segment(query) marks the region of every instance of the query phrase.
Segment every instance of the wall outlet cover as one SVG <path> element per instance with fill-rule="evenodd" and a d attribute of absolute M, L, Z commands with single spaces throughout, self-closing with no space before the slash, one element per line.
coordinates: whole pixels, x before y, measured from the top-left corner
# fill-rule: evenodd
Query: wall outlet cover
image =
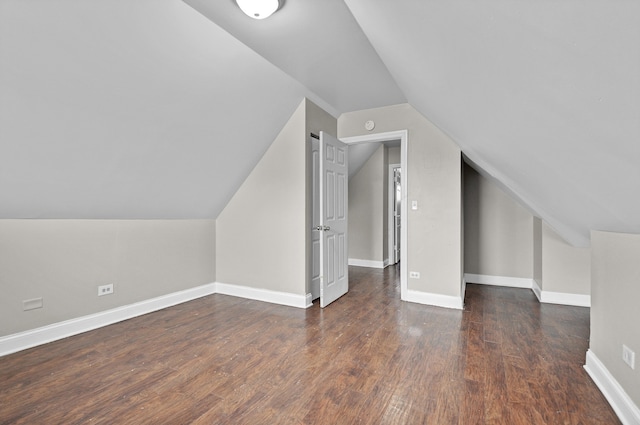
<path fill-rule="evenodd" d="M 623 360 L 631 369 L 635 369 L 635 352 L 625 345 L 623 343 L 623 352 L 622 354 Z"/>
<path fill-rule="evenodd" d="M 27 311 L 42 308 L 43 306 L 43 297 L 38 297 L 40 298 L 36 298 L 23 301 L 23 311 Z"/>
<path fill-rule="evenodd" d="M 114 291 L 114 285 L 112 284 L 108 284 L 106 285 L 102 285 L 98 287 L 98 296 L 102 296 L 112 294 Z"/>

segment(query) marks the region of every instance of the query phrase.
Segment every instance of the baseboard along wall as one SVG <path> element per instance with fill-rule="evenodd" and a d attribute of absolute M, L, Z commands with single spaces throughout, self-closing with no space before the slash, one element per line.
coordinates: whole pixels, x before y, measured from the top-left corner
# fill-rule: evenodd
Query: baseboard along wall
<path fill-rule="evenodd" d="M 302 295 L 224 283 L 216 282 L 185 290 L 109 310 L 2 337 L 0 337 L 0 356 L 5 355 L 85 332 L 205 296 L 216 293 L 299 308 L 309 308 L 312 304 L 312 294 Z M 566 294 L 541 291 L 537 283 L 533 279 L 515 278 L 470 274 L 465 274 L 462 284 L 473 283 L 532 289 L 541 302 L 582 306 L 590 306 L 590 296 L 575 294 Z M 464 293 L 459 297 L 408 290 L 403 300 L 416 303 L 455 309 L 463 309 Z M 368 261 L 350 259 L 348 264 L 368 267 L 385 268 L 384 262 L 371 262 L 352 264 L 352 261 Z"/>
<path fill-rule="evenodd" d="M 585 307 L 591 307 L 591 295 L 565 293 L 546 291 L 542 290 L 536 280 L 529 278 L 524 278 L 484 275 L 466 273 L 465 276 L 466 283 L 484 284 L 488 285 L 531 289 L 541 303 L 558 304 Z"/>
<path fill-rule="evenodd" d="M 497 276 L 466 273 L 464 276 L 467 283 L 483 284 L 488 285 L 531 289 L 533 286 L 533 279 L 512 277 Z"/>
<path fill-rule="evenodd" d="M 216 284 L 216 293 L 221 294 L 234 296 L 242 298 L 266 302 L 276 304 L 300 308 L 307 308 L 312 304 L 311 300 L 312 296 L 311 294 L 302 295 L 245 286 L 229 284 L 218 282 Z"/>
<path fill-rule="evenodd" d="M 306 308 L 312 305 L 311 294 L 301 295 L 216 282 L 165 295 L 147 300 L 84 316 L 5 336 L 0 338 L 0 356 L 6 355 L 106 326 L 129 319 L 166 308 L 212 294 L 221 294 L 301 308 Z"/>
<path fill-rule="evenodd" d="M 640 408 L 635 404 L 593 351 L 588 350 L 586 356 L 586 362 L 584 368 L 605 397 L 624 425 L 640 425 Z"/>
<path fill-rule="evenodd" d="M 348 261 L 348 265 L 351 266 L 365 267 L 383 269 L 389 264 L 389 260 L 381 261 L 372 260 L 368 260 L 349 258 Z"/>
<path fill-rule="evenodd" d="M 404 301 L 422 304 L 439 307 L 462 310 L 463 308 L 463 297 L 449 296 L 412 290 L 408 289 L 406 295 L 401 299 Z"/>

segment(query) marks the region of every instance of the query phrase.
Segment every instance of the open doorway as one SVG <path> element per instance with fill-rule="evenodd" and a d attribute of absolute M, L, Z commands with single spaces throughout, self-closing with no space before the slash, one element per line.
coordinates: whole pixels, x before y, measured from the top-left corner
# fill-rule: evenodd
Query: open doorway
<path fill-rule="evenodd" d="M 396 201 L 400 202 L 401 152 L 400 140 L 358 144 L 349 146 L 349 261 L 350 265 L 382 269 L 398 263 L 400 248 L 400 206 Z"/>
<path fill-rule="evenodd" d="M 400 262 L 401 286 L 401 299 L 405 299 L 407 294 L 407 283 L 408 275 L 406 261 L 399 261 L 402 256 L 407 256 L 407 180 L 408 175 L 407 156 L 408 132 L 404 130 L 399 131 L 344 138 L 340 139 L 349 146 L 350 154 L 353 148 L 363 144 L 385 144 L 398 146 L 400 151 L 399 160 L 391 160 L 385 164 L 385 179 L 384 184 L 386 191 L 382 194 L 385 198 L 384 213 L 386 217 L 384 224 L 384 237 L 383 248 L 385 252 L 384 261 L 371 263 L 363 262 L 359 264 L 350 257 L 350 264 L 372 267 L 384 267 L 389 264 L 396 264 Z"/>

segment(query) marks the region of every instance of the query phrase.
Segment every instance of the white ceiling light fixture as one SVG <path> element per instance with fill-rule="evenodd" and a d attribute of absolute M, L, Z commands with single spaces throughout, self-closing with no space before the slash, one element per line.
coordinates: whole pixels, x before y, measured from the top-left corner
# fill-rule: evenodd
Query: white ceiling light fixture
<path fill-rule="evenodd" d="M 237 4 L 244 13 L 250 17 L 256 19 L 264 19 L 270 16 L 278 9 L 279 5 L 279 0 L 236 0 Z"/>

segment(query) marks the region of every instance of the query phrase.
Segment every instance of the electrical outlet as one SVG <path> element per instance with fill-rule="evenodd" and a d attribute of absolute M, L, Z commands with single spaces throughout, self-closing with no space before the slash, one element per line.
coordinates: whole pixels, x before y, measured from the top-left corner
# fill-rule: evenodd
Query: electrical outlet
<path fill-rule="evenodd" d="M 623 348 L 622 357 L 624 361 L 631 369 L 635 369 L 635 352 L 630 349 L 630 348 L 623 344 Z"/>
<path fill-rule="evenodd" d="M 43 306 L 43 297 L 38 297 L 40 298 L 36 298 L 23 301 L 23 311 L 27 311 L 42 308 Z"/>
<path fill-rule="evenodd" d="M 413 271 L 409 273 L 409 277 L 411 278 L 415 278 L 416 279 L 420 278 L 420 273 L 418 272 Z"/>
<path fill-rule="evenodd" d="M 113 293 L 114 291 L 114 285 L 112 284 L 108 284 L 106 285 L 102 285 L 98 287 L 98 296 L 108 295 Z"/>

